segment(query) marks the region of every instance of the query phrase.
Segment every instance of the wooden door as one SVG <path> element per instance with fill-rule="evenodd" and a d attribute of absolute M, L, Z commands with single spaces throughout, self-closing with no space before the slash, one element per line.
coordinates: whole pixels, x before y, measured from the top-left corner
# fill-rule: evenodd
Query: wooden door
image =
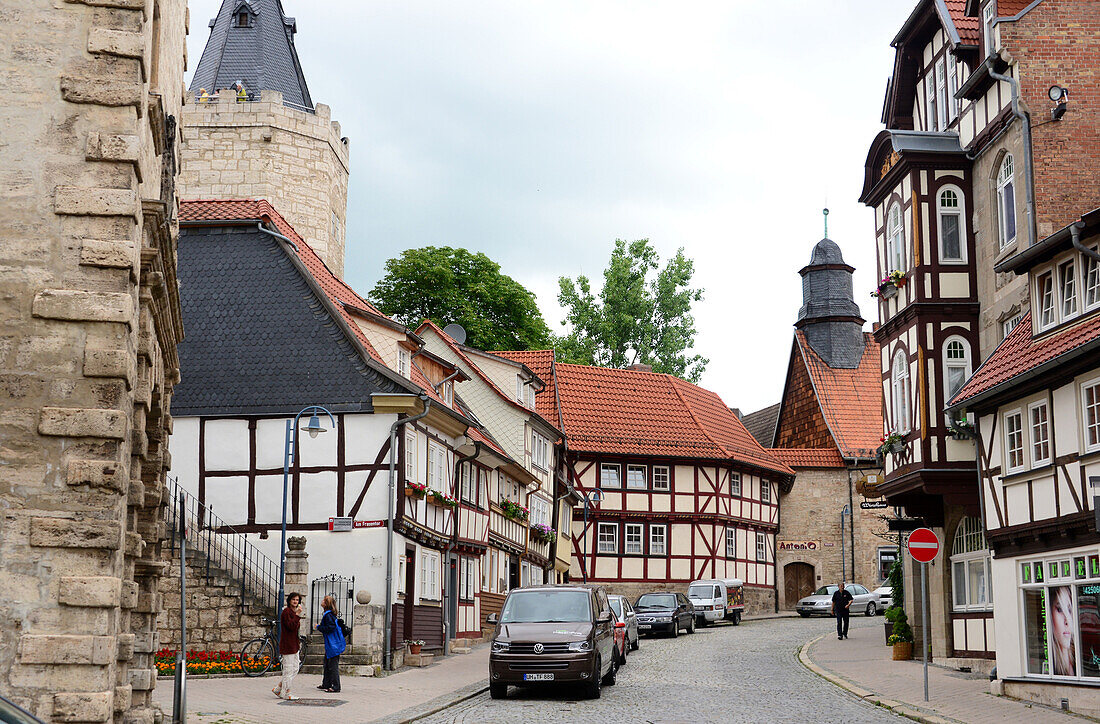
<path fill-rule="evenodd" d="M 785 608 L 794 609 L 800 599 L 814 592 L 814 570 L 812 565 L 805 563 L 791 563 L 784 566 L 784 578 Z"/>

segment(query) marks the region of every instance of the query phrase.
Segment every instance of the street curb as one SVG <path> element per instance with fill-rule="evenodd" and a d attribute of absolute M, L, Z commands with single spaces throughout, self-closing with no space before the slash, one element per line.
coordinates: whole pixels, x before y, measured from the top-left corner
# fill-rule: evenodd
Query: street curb
<path fill-rule="evenodd" d="M 906 703 L 888 699 L 861 687 L 819 666 L 810 659 L 808 651 L 811 646 L 831 634 L 823 634 L 802 645 L 798 652 L 798 658 L 801 664 L 815 674 L 835 685 L 853 694 L 862 700 L 869 702 L 912 720 L 929 724 L 966 724 L 957 720 L 929 714 L 919 710 Z"/>
<path fill-rule="evenodd" d="M 488 679 L 482 681 L 442 695 L 423 704 L 406 709 L 377 720 L 371 720 L 371 724 L 407 724 L 430 716 L 488 691 Z"/>

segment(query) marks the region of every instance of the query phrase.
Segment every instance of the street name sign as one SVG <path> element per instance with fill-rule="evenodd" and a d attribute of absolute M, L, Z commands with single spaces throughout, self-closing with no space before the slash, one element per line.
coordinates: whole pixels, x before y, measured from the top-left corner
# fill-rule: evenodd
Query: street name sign
<path fill-rule="evenodd" d="M 368 520 L 364 521 L 356 520 L 350 517 L 330 517 L 328 523 L 328 530 L 332 532 L 349 532 L 355 529 L 373 528 L 385 526 L 386 520 Z"/>
<path fill-rule="evenodd" d="M 907 545 L 910 554 L 914 560 L 923 563 L 931 562 L 938 555 L 940 548 L 939 540 L 933 531 L 927 528 L 918 528 L 909 535 Z"/>
<path fill-rule="evenodd" d="M 860 504 L 860 508 L 865 510 L 880 509 L 884 509 L 889 507 L 888 501 L 883 500 L 878 501 L 862 501 Z"/>

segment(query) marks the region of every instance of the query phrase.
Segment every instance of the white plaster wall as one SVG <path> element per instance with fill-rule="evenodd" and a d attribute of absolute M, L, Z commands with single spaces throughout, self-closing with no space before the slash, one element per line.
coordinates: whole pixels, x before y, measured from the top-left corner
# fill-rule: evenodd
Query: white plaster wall
<path fill-rule="evenodd" d="M 205 424 L 204 434 L 205 440 L 205 471 L 226 471 L 247 469 L 249 461 L 249 437 L 247 420 L 239 419 L 208 419 Z"/>
<path fill-rule="evenodd" d="M 168 472 L 172 476 L 176 477 L 180 485 L 191 494 L 198 496 L 198 451 L 199 417 L 173 417 L 173 431 L 168 441 L 171 458 L 171 466 Z"/>

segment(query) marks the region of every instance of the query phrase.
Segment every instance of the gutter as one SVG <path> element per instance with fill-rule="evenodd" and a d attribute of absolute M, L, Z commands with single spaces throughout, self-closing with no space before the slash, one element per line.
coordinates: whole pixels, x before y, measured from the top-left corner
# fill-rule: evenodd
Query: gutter
<path fill-rule="evenodd" d="M 1028 220 L 1029 247 L 1034 245 L 1037 240 L 1037 236 L 1032 148 L 1032 128 L 1029 115 L 1020 110 L 1020 98 L 1019 85 L 1016 79 L 1011 76 L 1000 73 L 989 67 L 989 76 L 997 81 L 1006 82 L 1010 85 L 1012 110 L 1013 115 L 1020 120 L 1023 126 L 1024 154 L 1025 189 Z M 1042 0 L 1036 0 L 1036 4 Z"/>

